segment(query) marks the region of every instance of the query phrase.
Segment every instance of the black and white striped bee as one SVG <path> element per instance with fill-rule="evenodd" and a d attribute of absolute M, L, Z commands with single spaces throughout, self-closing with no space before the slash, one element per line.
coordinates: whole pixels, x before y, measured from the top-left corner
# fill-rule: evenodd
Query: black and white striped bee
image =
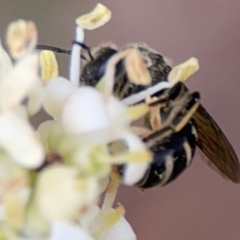
<path fill-rule="evenodd" d="M 239 162 L 235 152 L 229 141 L 214 120 L 199 102 L 200 96 L 198 92 L 191 93 L 183 83 L 179 83 L 169 89 L 164 89 L 151 95 L 151 90 L 158 84 L 163 84 L 167 82 L 168 76 L 171 70 L 170 66 L 164 58 L 157 52 L 144 44 L 131 44 L 119 49 L 114 45 L 108 44 L 92 49 L 81 43 L 81 46 L 87 50 L 87 54 L 81 56 L 85 63 L 83 67 L 80 81 L 82 84 L 95 87 L 104 74 L 108 60 L 116 53 L 128 47 L 135 47 L 141 52 L 142 56 L 146 63 L 152 79 L 151 83 L 147 86 L 133 84 L 129 80 L 124 65 L 124 60 L 119 62 L 116 67 L 114 91 L 116 96 L 128 105 L 135 105 L 146 99 L 142 97 L 149 95 L 157 100 L 149 103 L 149 107 L 158 107 L 160 129 L 154 129 L 148 116 L 144 120 L 145 126 L 152 132 L 141 138 L 153 153 L 153 160 L 143 178 L 135 184 L 139 188 L 144 189 L 156 186 L 163 186 L 177 178 L 190 164 L 194 156 L 197 145 L 204 155 L 202 159 L 207 160 L 208 165 L 215 170 L 225 178 L 230 180 L 235 183 L 240 183 L 240 171 Z M 70 53 L 70 51 L 39 45 L 37 49 L 48 49 L 57 52 Z M 119 175 L 124 175 L 124 170 L 125 166 L 118 166 Z"/>

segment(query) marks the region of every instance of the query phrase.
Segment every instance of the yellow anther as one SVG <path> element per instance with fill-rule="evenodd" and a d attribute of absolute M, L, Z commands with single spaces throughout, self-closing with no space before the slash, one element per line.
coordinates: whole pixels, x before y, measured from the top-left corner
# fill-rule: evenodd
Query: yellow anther
<path fill-rule="evenodd" d="M 91 30 L 93 30 L 102 26 L 106 24 L 111 18 L 111 12 L 107 7 L 102 4 L 98 3 L 96 6 L 90 13 L 83 15 L 76 19 L 76 23 L 84 29 Z"/>
<path fill-rule="evenodd" d="M 9 48 L 12 57 L 16 59 L 22 57 L 26 52 L 31 51 L 33 50 L 36 44 L 37 40 L 37 31 L 36 27 L 34 23 L 30 21 L 25 21 L 21 19 L 21 20 L 16 21 L 11 23 L 8 27 L 7 31 L 6 42 Z"/>
<path fill-rule="evenodd" d="M 47 50 L 43 50 L 42 52 L 41 50 L 40 57 L 41 75 L 42 80 L 47 81 L 49 81 L 54 78 L 58 76 L 59 72 L 58 71 L 58 63 L 55 54 L 51 51 Z"/>
<path fill-rule="evenodd" d="M 179 65 L 178 65 L 172 69 L 168 77 L 168 81 L 170 82 L 174 81 L 179 82 L 183 82 L 186 80 L 196 72 L 199 70 L 199 64 L 197 59 L 192 57 L 193 58 L 191 58 L 183 63 Z"/>

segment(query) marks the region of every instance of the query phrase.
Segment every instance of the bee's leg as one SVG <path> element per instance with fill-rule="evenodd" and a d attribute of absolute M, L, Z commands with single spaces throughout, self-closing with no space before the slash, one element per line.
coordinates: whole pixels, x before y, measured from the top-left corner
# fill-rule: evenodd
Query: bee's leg
<path fill-rule="evenodd" d="M 148 105 L 149 107 L 150 105 L 149 111 L 147 115 L 148 115 L 147 117 L 153 131 L 156 131 L 162 128 L 162 121 L 160 111 L 160 109 L 166 105 L 168 101 L 166 99 L 162 99 L 161 104 L 157 97 L 152 97 L 154 98 L 148 97 L 145 101 Z M 150 106 L 151 104 L 156 102 L 157 100 L 158 102 L 159 103 L 153 106 Z"/>
<path fill-rule="evenodd" d="M 150 103 L 149 106 L 152 107 L 159 105 L 166 104 L 171 101 L 173 101 L 177 99 L 182 97 L 185 92 L 186 94 L 187 90 L 184 84 L 180 82 L 176 84 L 171 88 L 169 89 L 164 89 L 166 90 L 159 92 L 161 93 L 156 93 L 150 97 L 154 98 L 152 97 L 157 97 L 157 100 L 153 102 Z"/>
<path fill-rule="evenodd" d="M 155 95 L 146 99 L 146 102 L 150 108 L 150 110 L 148 116 L 148 120 L 151 126 L 151 129 L 155 131 L 162 129 L 164 125 L 165 120 L 166 120 L 164 116 L 162 120 L 161 110 L 163 109 L 170 112 L 173 110 L 168 106 L 171 106 L 172 102 L 181 100 L 177 100 L 183 98 L 188 92 L 185 87 L 183 83 L 178 83 L 170 89 L 167 89 L 161 92 L 160 96 Z"/>
<path fill-rule="evenodd" d="M 142 139 L 145 144 L 149 147 L 153 146 L 157 141 L 160 141 L 169 136 L 175 132 L 173 127 L 169 126 L 166 126 L 168 127 L 165 127 L 160 130 L 156 131 L 153 133 Z"/>
<path fill-rule="evenodd" d="M 179 132 L 190 120 L 197 109 L 199 105 L 200 96 L 198 92 L 193 92 L 195 93 L 189 94 L 187 95 L 182 103 L 180 103 L 177 105 L 173 106 L 169 115 L 162 129 L 156 131 L 143 139 L 143 140 L 147 145 L 149 147 L 153 146 L 156 141 L 160 141 L 174 133 Z"/>
<path fill-rule="evenodd" d="M 113 172 L 112 172 L 108 186 L 106 190 L 105 196 L 103 200 L 102 209 L 101 209 L 103 213 L 105 213 L 112 209 L 114 204 L 117 193 L 120 183 L 120 179 L 118 179 L 119 177 L 115 173 L 113 169 Z M 113 177 L 115 175 L 117 176 L 117 178 Z"/>
<path fill-rule="evenodd" d="M 198 108 L 200 103 L 200 95 L 198 92 L 194 92 L 189 96 L 188 100 L 185 105 L 182 111 L 179 111 L 172 120 L 172 125 L 175 131 L 176 132 L 180 131 L 189 121 L 191 119 Z"/>

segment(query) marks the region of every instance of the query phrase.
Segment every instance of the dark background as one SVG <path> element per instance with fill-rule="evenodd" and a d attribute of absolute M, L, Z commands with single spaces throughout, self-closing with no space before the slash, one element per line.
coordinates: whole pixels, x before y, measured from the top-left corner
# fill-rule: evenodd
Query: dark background
<path fill-rule="evenodd" d="M 239 96 L 240 80 L 240 17 L 239 13 L 240 5 L 239 0 L 131 0 L 133 1 L 103 0 L 102 3 L 109 7 L 113 13 L 113 19 L 105 26 L 92 32 L 86 32 L 86 43 L 92 47 L 104 41 L 111 40 L 120 45 L 136 41 L 143 41 L 171 59 L 177 64 L 193 56 L 198 58 L 200 63 L 200 71 L 193 77 L 187 83 L 191 90 L 200 90 L 202 98 L 202 102 L 219 124 L 229 138 L 239 155 L 240 130 L 239 125 L 240 116 L 239 112 L 240 94 Z M 158 188 L 142 193 L 133 188 L 122 187 L 117 200 L 124 205 L 127 211 L 127 217 L 137 234 L 139 240 L 236 240 L 240 239 L 240 186 L 224 180 L 210 169 L 196 156 L 192 166 L 176 181 L 165 188 Z M 69 49 L 74 36 L 75 26 L 75 20 L 79 15 L 89 12 L 96 5 L 97 1 L 91 0 L 0 0 L 0 36 L 4 43 L 4 35 L 8 23 L 19 18 L 31 19 L 36 23 L 39 33 L 39 43 L 51 45 Z M 68 77 L 69 56 L 57 55 L 60 63 L 60 73 Z"/>

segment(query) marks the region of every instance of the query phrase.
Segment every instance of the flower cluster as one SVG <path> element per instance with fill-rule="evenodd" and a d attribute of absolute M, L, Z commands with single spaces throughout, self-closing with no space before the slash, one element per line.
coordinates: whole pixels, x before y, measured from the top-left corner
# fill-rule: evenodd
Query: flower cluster
<path fill-rule="evenodd" d="M 136 235 L 124 217 L 125 210 L 122 205 L 113 206 L 118 186 L 120 181 L 128 185 L 132 185 L 138 182 L 146 171 L 153 156 L 131 126 L 132 122 L 139 119 L 151 110 L 146 102 L 135 106 L 128 106 L 113 96 L 113 90 L 115 67 L 118 61 L 124 57 L 129 80 L 137 84 L 150 84 L 150 75 L 138 50 L 134 48 L 125 50 L 113 56 L 107 64 L 106 71 L 100 82 L 101 87 L 95 88 L 84 86 L 79 86 L 81 45 L 73 44 L 71 58 L 69 79 L 59 76 L 58 65 L 54 53 L 50 51 L 36 51 L 37 31 L 35 24 L 30 21 L 19 20 L 10 24 L 7 31 L 6 41 L 11 58 L 0 45 L 0 202 L 0 239 L 48 239 L 52 240 L 71 239 L 119 239 L 126 240 L 136 239 Z M 93 30 L 105 24 L 111 17 L 111 13 L 103 4 L 99 4 L 92 12 L 77 19 L 76 36 L 76 42 L 84 42 L 84 29 Z M 196 70 L 188 71 L 192 63 L 186 63 L 188 68 L 179 66 L 172 72 L 170 81 L 183 81 Z M 30 118 L 39 112 L 42 107 L 53 119 L 42 122 L 38 128 L 34 129 L 30 122 Z M 114 166 L 123 164 L 127 166 L 121 180 L 114 170 Z M 105 193 L 102 207 L 97 206 L 101 193 Z"/>

